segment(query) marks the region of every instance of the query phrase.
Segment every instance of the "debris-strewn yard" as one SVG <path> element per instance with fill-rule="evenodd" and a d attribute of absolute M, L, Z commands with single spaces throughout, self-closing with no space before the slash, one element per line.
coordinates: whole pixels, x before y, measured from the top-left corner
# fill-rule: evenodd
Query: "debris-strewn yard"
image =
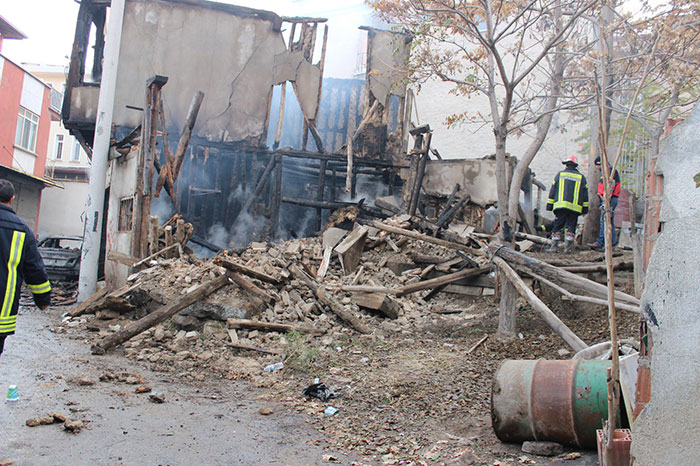
<path fill-rule="evenodd" d="M 131 277 L 126 287 L 81 308 L 82 315 L 64 317 L 61 330 L 83 335 L 86 344 L 99 348 L 104 339 L 132 326 L 134 320 L 179 300 L 225 273 L 236 280 L 120 345 L 127 357 L 152 363 L 154 367 L 185 381 L 211 381 L 219 378 L 248 380 L 253 386 L 266 388 L 264 397 L 307 415 L 308 421 L 342 452 L 360 454 L 366 464 L 546 464 L 550 459 L 526 456 L 517 445 L 502 444 L 492 432 L 489 407 L 492 376 L 502 359 L 569 358 L 575 353 L 523 300 L 518 299 L 518 335 L 507 340 L 496 336 L 498 316 L 494 273 L 462 274 L 463 279 L 423 290 L 411 292 L 415 283 L 489 266 L 490 262 L 475 239 L 467 238 L 460 244 L 478 253 L 471 254 L 369 227 L 356 244 L 351 233 L 345 247 L 341 238 L 307 238 L 279 244 L 252 243 L 247 249 L 222 253 L 211 260 L 201 261 L 193 256 L 153 260 Z M 589 345 L 608 340 L 607 310 L 599 305 L 564 301 L 548 287 L 534 287 L 540 297 L 579 338 Z M 562 264 L 603 264 L 600 252 L 589 251 L 566 255 L 531 253 L 533 257 Z M 623 311 L 618 319 L 621 339 L 637 335 L 638 315 Z M 325 401 L 302 396 L 302 389 L 315 382 L 324 383 L 336 396 Z M 630 272 L 615 272 L 621 288 L 629 288 Z M 396 227 L 410 227 L 406 219 L 394 218 L 386 222 Z M 263 369 L 281 361 L 284 367 L 269 372 Z M 269 323 L 289 325 L 283 329 L 265 327 Z M 353 265 L 353 248 L 358 244 L 357 263 Z"/>

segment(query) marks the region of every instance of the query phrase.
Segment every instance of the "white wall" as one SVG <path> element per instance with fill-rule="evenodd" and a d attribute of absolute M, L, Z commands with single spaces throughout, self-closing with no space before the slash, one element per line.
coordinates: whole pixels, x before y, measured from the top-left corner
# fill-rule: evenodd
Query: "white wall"
<path fill-rule="evenodd" d="M 88 190 L 88 182 L 63 181 L 64 189 L 53 187 L 44 189 L 42 196 L 39 219 L 39 227 L 38 236 L 42 238 L 51 235 L 83 236 L 84 213 Z"/>

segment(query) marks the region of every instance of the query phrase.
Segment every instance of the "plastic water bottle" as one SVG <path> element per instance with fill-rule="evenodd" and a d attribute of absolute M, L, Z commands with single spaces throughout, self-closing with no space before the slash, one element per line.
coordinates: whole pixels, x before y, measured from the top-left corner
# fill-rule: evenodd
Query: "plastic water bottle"
<path fill-rule="evenodd" d="M 283 362 L 276 362 L 278 363 L 271 364 L 265 367 L 263 371 L 272 372 L 277 371 L 282 369 L 284 366 Z"/>
<path fill-rule="evenodd" d="M 7 402 L 14 402 L 18 401 L 18 393 L 17 386 L 15 385 L 10 385 L 8 388 L 6 399 Z"/>

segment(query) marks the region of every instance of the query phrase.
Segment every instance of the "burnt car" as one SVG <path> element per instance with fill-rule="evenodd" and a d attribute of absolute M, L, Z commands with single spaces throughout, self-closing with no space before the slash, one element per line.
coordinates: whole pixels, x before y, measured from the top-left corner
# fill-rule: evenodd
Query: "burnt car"
<path fill-rule="evenodd" d="M 51 281 L 74 281 L 78 280 L 79 276 L 81 256 L 81 250 L 84 238 L 76 236 L 50 236 L 40 241 L 38 245 L 39 251 L 44 263 L 47 272 Z"/>

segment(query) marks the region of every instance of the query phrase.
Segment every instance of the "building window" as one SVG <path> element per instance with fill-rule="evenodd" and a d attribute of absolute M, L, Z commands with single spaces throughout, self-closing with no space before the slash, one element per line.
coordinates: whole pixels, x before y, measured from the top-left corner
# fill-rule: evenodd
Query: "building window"
<path fill-rule="evenodd" d="M 81 146 L 77 139 L 76 138 L 73 145 L 73 149 L 71 155 L 71 162 L 77 162 L 80 160 L 80 156 Z"/>
<path fill-rule="evenodd" d="M 16 133 L 15 144 L 19 147 L 33 153 L 35 153 L 39 119 L 39 116 L 20 106 Z"/>
<path fill-rule="evenodd" d="M 129 232 L 132 230 L 133 220 L 133 197 L 128 197 L 120 199 L 118 229 L 119 232 Z"/>
<path fill-rule="evenodd" d="M 57 160 L 62 160 L 63 149 L 64 139 L 64 135 L 60 134 L 57 134 L 56 137 L 55 141 L 54 154 L 54 159 Z"/>

